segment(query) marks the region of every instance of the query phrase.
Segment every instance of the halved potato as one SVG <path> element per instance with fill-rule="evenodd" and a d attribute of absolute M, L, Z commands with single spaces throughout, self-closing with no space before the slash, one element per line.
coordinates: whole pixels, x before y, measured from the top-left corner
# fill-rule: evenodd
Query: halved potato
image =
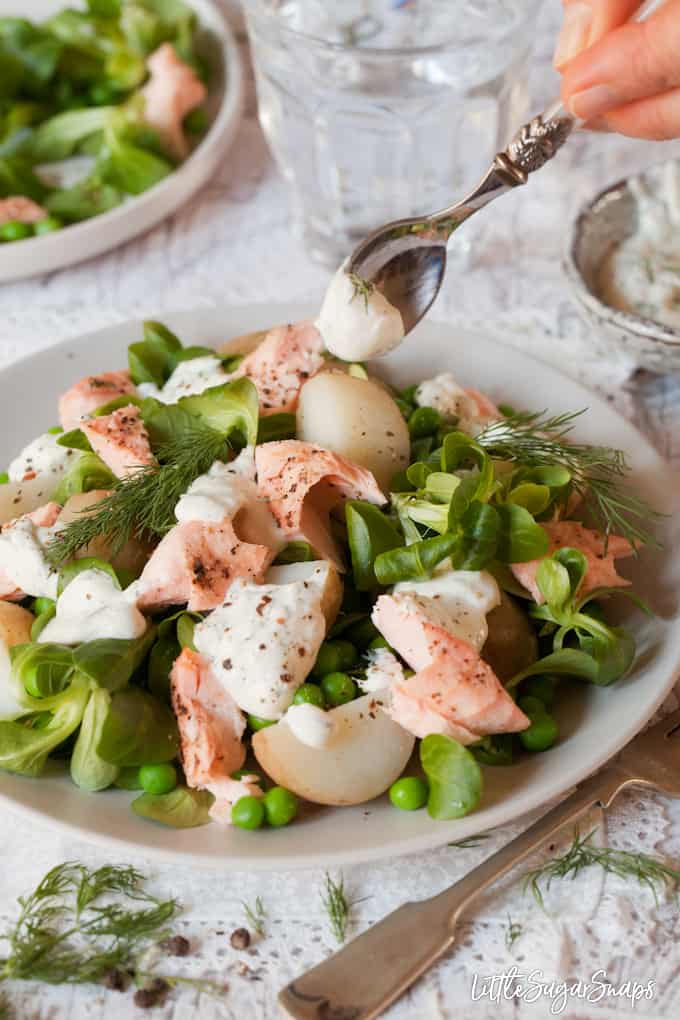
<path fill-rule="evenodd" d="M 3 524 L 22 515 L 33 511 L 50 501 L 60 479 L 58 475 L 47 477 L 43 474 L 29 480 L 18 482 L 9 482 L 0 486 L 0 524 Z"/>
<path fill-rule="evenodd" d="M 297 415 L 297 435 L 300 440 L 315 443 L 343 456 L 371 471 L 381 487 L 386 493 L 394 475 L 409 464 L 410 438 L 407 425 L 393 397 L 377 382 L 333 371 L 320 373 L 305 383 L 301 390 Z"/>
<path fill-rule="evenodd" d="M 501 603 L 487 615 L 488 637 L 480 653 L 482 657 L 492 668 L 501 681 L 507 681 L 538 658 L 538 645 L 535 633 L 526 614 L 518 602 L 501 589 Z"/>
<path fill-rule="evenodd" d="M 319 560 L 294 563 L 270 567 L 265 576 L 264 581 L 269 584 L 288 584 L 301 581 L 317 584 L 321 590 L 321 609 L 324 614 L 328 629 L 332 626 L 341 606 L 343 595 L 343 585 L 338 572 L 334 565 L 327 561 Z"/>
<path fill-rule="evenodd" d="M 111 557 L 109 544 L 105 537 L 95 539 L 77 553 L 77 558 L 90 557 L 96 557 L 111 563 L 116 568 L 131 571 L 136 574 L 140 573 L 146 563 L 150 551 L 147 545 L 134 538 L 129 539 L 115 557 Z M 109 494 L 106 490 L 93 490 L 86 493 L 79 493 L 70 497 L 65 504 L 58 518 L 59 522 L 67 524 L 81 518 L 84 512 L 94 507 Z"/>
<path fill-rule="evenodd" d="M 13 603 L 5 601 L 0 601 L 0 641 L 7 649 L 19 644 L 31 642 L 31 627 L 35 619 L 34 615 L 22 607 Z"/>
<path fill-rule="evenodd" d="M 12 667 L 9 649 L 17 645 L 31 642 L 31 626 L 35 618 L 32 614 L 20 606 L 6 601 L 0 601 L 0 720 L 13 720 L 26 713 L 26 705 L 22 699 L 21 686 L 12 676 Z"/>
<path fill-rule="evenodd" d="M 363 803 L 380 795 L 400 776 L 412 753 L 415 738 L 395 722 L 377 705 L 375 695 L 368 694 L 328 712 L 334 722 L 334 732 L 330 743 L 322 748 L 311 747 L 297 738 L 285 719 L 256 733 L 253 738 L 253 749 L 260 766 L 279 785 L 314 803 L 339 806 Z"/>

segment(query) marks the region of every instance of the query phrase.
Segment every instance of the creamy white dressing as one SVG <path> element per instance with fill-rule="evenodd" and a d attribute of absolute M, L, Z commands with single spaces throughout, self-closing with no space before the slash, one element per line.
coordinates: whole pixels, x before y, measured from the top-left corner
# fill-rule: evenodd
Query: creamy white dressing
<path fill-rule="evenodd" d="M 36 597 L 42 596 L 55 599 L 57 592 L 58 573 L 51 568 L 45 557 L 45 548 L 61 527 L 58 523 L 50 528 L 38 527 L 28 518 L 22 518 L 8 526 L 0 533 L 0 562 L 3 574 L 13 582 L 15 586 L 26 594 Z"/>
<path fill-rule="evenodd" d="M 332 741 L 336 730 L 336 725 L 332 712 L 327 712 L 315 705 L 307 703 L 298 705 L 291 705 L 286 712 L 282 721 L 287 724 L 294 736 L 302 743 L 313 748 L 320 749 L 327 747 Z"/>
<path fill-rule="evenodd" d="M 207 473 L 198 477 L 180 499 L 175 509 L 175 517 L 179 522 L 197 520 L 219 522 L 234 516 L 241 507 L 259 498 L 256 482 L 254 447 L 248 446 L 230 463 L 215 461 Z"/>
<path fill-rule="evenodd" d="M 15 482 L 20 482 L 35 475 L 46 476 L 45 480 L 51 485 L 56 486 L 68 468 L 72 464 L 77 451 L 59 445 L 57 441 L 60 436 L 53 434 L 47 433 L 36 438 L 24 448 L 10 464 L 8 470 L 10 481 Z"/>
<path fill-rule="evenodd" d="M 328 350 L 337 357 L 346 361 L 363 361 L 386 354 L 397 346 L 404 338 L 404 327 L 400 313 L 377 288 L 360 291 L 356 288 L 346 270 L 346 261 L 333 277 L 326 293 L 316 325 Z"/>
<path fill-rule="evenodd" d="M 10 652 L 4 641 L 0 640 L 0 721 L 9 721 L 26 714 L 27 708 L 22 698 L 23 691 L 13 676 L 12 672 Z"/>
<path fill-rule="evenodd" d="M 107 572 L 95 569 L 89 569 L 77 574 L 57 599 L 56 614 L 41 631 L 37 641 L 45 643 L 73 644 L 106 638 L 131 640 L 143 636 L 147 627 L 147 620 L 135 606 L 134 593 L 128 589 L 121 591 Z"/>
<path fill-rule="evenodd" d="M 436 567 L 432 577 L 421 581 L 406 581 L 398 583 L 393 590 L 395 594 L 413 593 L 418 605 L 434 624 L 443 628 L 451 634 L 467 642 L 480 651 L 488 636 L 487 614 L 501 602 L 500 590 L 494 577 L 486 571 L 453 571 L 448 560 Z"/>
<path fill-rule="evenodd" d="M 415 400 L 418 406 L 429 406 L 437 410 L 446 421 L 456 420 L 460 430 L 471 435 L 476 435 L 488 420 L 479 414 L 477 404 L 458 383 L 452 373 L 445 372 L 422 382 L 418 387 L 415 394 Z"/>
<path fill-rule="evenodd" d="M 180 362 L 161 389 L 152 383 L 140 383 L 137 388 L 142 397 L 150 396 L 166 404 L 173 404 L 183 397 L 199 394 L 212 387 L 220 385 L 229 380 L 229 375 L 225 372 L 220 357 L 207 355 Z"/>
<path fill-rule="evenodd" d="M 680 329 L 680 166 L 676 163 L 669 163 L 651 181 L 632 177 L 627 185 L 637 202 L 637 228 L 631 236 L 615 248 L 603 264 L 599 279 L 600 296 L 610 306 Z"/>
<path fill-rule="evenodd" d="M 369 651 L 368 656 L 368 665 L 366 669 L 365 676 L 358 681 L 363 693 L 376 693 L 389 688 L 405 679 L 404 669 L 395 655 L 388 648 L 379 648 Z"/>
<path fill-rule="evenodd" d="M 197 651 L 209 657 L 216 675 L 242 710 L 269 720 L 279 719 L 291 704 L 296 691 L 310 672 L 325 634 L 326 625 L 321 606 L 321 590 L 317 584 L 301 581 L 282 585 L 258 584 L 238 578 L 231 586 L 224 602 L 194 629 L 194 641 Z"/>

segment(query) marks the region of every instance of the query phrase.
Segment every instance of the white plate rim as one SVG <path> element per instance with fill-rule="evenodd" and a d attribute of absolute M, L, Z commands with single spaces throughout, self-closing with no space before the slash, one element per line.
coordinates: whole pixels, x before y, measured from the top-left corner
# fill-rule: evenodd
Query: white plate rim
<path fill-rule="evenodd" d="M 342 866 L 431 850 L 457 839 L 510 823 L 560 797 L 615 756 L 644 726 L 662 704 L 676 681 L 680 662 L 680 643 L 679 639 L 674 650 L 674 659 L 666 680 L 656 688 L 655 695 L 644 700 L 644 706 L 615 736 L 602 741 L 598 751 L 586 760 L 572 764 L 567 777 L 549 785 L 531 784 L 508 800 L 485 808 L 454 822 L 438 823 L 435 829 L 418 836 L 395 840 L 385 845 L 359 847 L 353 850 L 324 851 L 322 855 L 312 849 L 294 856 L 254 855 L 257 845 L 248 833 L 242 851 L 219 857 L 196 850 L 139 843 L 111 832 L 99 832 L 63 818 L 58 818 L 21 800 L 17 793 L 2 788 L 8 783 L 19 787 L 36 781 L 0 772 L 0 800 L 17 813 L 103 847 L 125 849 L 147 857 L 177 864 L 183 863 L 207 869 L 260 871 L 293 870 L 318 866 Z M 202 317 L 228 322 L 230 314 L 239 319 L 252 318 L 250 329 L 309 316 L 309 306 L 287 305 L 202 308 L 160 316 L 170 327 L 185 335 Z M 72 338 L 16 361 L 0 372 L 0 392 L 15 370 L 21 370 L 50 357 L 69 356 L 70 348 L 92 349 L 127 332 L 125 346 L 138 332 L 139 320 L 132 320 Z M 475 329 L 465 329 L 466 336 L 492 348 L 502 360 L 515 357 L 521 366 L 537 364 L 557 382 L 566 378 L 555 368 L 546 362 L 507 346 Z M 649 441 L 597 395 L 570 379 L 570 387 L 581 392 L 589 406 L 618 421 L 625 430 L 633 431 L 642 450 L 663 466 L 665 462 Z M 445 324 L 427 321 L 420 330 L 438 330 Z M 671 487 L 676 493 L 679 478 L 671 474 Z M 168 844 L 172 841 L 173 830 L 154 828 L 168 834 Z M 275 834 L 262 834 L 265 842 Z M 230 329 L 223 339 L 236 334 Z M 202 833 L 201 827 L 188 832 Z"/>
<path fill-rule="evenodd" d="M 245 92 L 243 63 L 235 36 L 216 0 L 185 0 L 196 11 L 202 25 L 210 30 L 220 44 L 225 76 L 223 98 L 211 126 L 189 157 L 166 178 L 139 196 L 132 197 L 110 211 L 67 227 L 62 231 L 0 247 L 0 284 L 14 282 L 44 273 L 59 271 L 109 251 L 152 228 L 183 205 L 212 175 L 235 136 L 243 114 Z"/>

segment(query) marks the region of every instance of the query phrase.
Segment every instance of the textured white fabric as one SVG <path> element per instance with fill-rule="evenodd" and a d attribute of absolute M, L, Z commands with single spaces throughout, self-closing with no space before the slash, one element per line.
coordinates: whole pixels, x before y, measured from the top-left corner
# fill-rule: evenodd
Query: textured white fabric
<path fill-rule="evenodd" d="M 143 315 L 161 318 L 167 310 L 211 304 L 293 299 L 320 295 L 327 277 L 290 238 L 284 186 L 275 173 L 256 121 L 252 97 L 245 121 L 218 177 L 176 216 L 125 247 L 68 271 L 4 287 L 0 294 L 0 365 L 81 331 Z M 474 248 L 469 270 L 449 278 L 435 315 L 452 323 L 475 324 L 602 389 L 677 466 L 680 461 L 680 378 L 637 376 L 628 382 L 629 366 L 601 362 L 589 356 L 589 332 L 569 296 L 559 267 L 566 226 L 576 205 L 606 183 L 680 150 L 679 145 L 653 145 L 604 136 L 573 138 L 553 164 L 466 227 Z M 534 1004 L 471 999 L 472 976 L 501 973 L 514 963 L 525 972 L 539 966 L 546 976 L 588 979 L 600 966 L 614 985 L 629 979 L 657 982 L 655 998 L 632 1005 L 628 999 L 589 1005 L 576 1000 L 560 1015 L 571 1020 L 605 1020 L 635 1015 L 646 1020 L 680 1017 L 679 927 L 677 903 L 655 901 L 644 889 L 592 871 L 553 887 L 543 914 L 511 876 L 486 897 L 461 929 L 456 949 L 388 1013 L 389 1020 L 511 1020 L 550 1017 L 550 1002 L 543 999 Z M 142 859 L 130 860 L 152 876 L 159 892 L 177 895 L 187 907 L 182 928 L 199 950 L 181 963 L 182 973 L 226 978 L 231 989 L 223 1003 L 189 990 L 174 993 L 166 1006 L 152 1013 L 161 1020 L 268 1020 L 282 1015 L 275 1002 L 279 988 L 293 975 L 323 958 L 335 946 L 319 899 L 322 874 L 226 875 L 157 866 Z M 349 934 L 355 934 L 409 898 L 426 897 L 445 887 L 526 826 L 528 820 L 498 830 L 472 850 L 449 847 L 425 855 L 352 868 L 345 875 L 350 897 L 360 899 Z M 12 815 L 4 806 L 0 810 L 0 929 L 14 913 L 16 896 L 32 887 L 48 867 L 70 858 L 93 864 L 121 858 Z M 680 805 L 660 796 L 631 793 L 621 796 L 604 822 L 594 813 L 599 839 L 618 847 L 664 853 L 680 861 Z M 117 1020 L 150 1015 L 133 1007 L 129 996 L 95 990 L 14 985 L 1 991 L 20 1020 Z M 268 913 L 267 937 L 246 954 L 233 951 L 228 934 L 244 920 L 240 902 L 261 896 Z M 548 65 L 558 6 L 554 1 L 540 33 L 535 92 L 536 108 L 554 92 L 557 82 Z M 510 949 L 506 942 L 509 918 L 523 929 Z"/>

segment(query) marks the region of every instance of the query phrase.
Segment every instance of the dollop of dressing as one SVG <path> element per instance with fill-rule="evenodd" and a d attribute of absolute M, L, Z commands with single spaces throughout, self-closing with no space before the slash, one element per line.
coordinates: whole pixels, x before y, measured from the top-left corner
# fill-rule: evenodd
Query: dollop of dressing
<path fill-rule="evenodd" d="M 389 688 L 396 683 L 404 682 L 405 677 L 404 670 L 401 664 L 393 652 L 386 648 L 378 648 L 368 652 L 368 663 L 364 677 L 359 679 L 358 683 L 363 693 L 376 693 Z"/>
<path fill-rule="evenodd" d="M 406 581 L 398 583 L 393 589 L 395 594 L 411 593 L 431 622 L 471 645 L 479 652 L 488 638 L 487 614 L 501 602 L 500 592 L 495 578 L 487 571 L 472 571 L 452 570 L 450 561 L 446 560 L 436 568 L 432 577 L 421 581 Z"/>
<path fill-rule="evenodd" d="M 42 596 L 56 599 L 57 593 L 58 573 L 51 568 L 45 556 L 45 548 L 60 528 L 59 524 L 49 527 L 38 527 L 29 518 L 21 518 L 4 527 L 0 535 L 0 561 L 4 573 L 23 593 L 36 597 Z"/>
<path fill-rule="evenodd" d="M 236 579 L 231 586 L 224 602 L 194 629 L 194 643 L 197 651 L 209 657 L 216 675 L 242 710 L 270 720 L 279 719 L 291 704 L 296 691 L 310 672 L 325 634 L 326 625 L 321 606 L 321 590 L 319 585 L 304 580 L 282 585 L 262 584 Z"/>
<path fill-rule="evenodd" d="M 55 487 L 73 461 L 75 450 L 58 445 L 59 435 L 47 433 L 38 437 L 25 447 L 9 465 L 8 472 L 10 481 L 19 482 L 41 475 L 49 476 L 48 482 Z"/>
<path fill-rule="evenodd" d="M 119 589 L 111 576 L 105 571 L 89 568 L 76 575 L 57 599 L 56 614 L 41 631 L 37 641 L 65 644 L 69 645 L 104 638 L 131 640 L 143 636 L 147 627 L 147 621 L 135 604 L 133 591 Z"/>
<path fill-rule="evenodd" d="M 401 314 L 377 288 L 348 274 L 345 261 L 333 277 L 326 293 L 316 325 L 323 338 L 326 348 L 337 357 L 346 361 L 363 361 L 386 354 L 397 346 L 403 339 L 405 334 Z"/>
<path fill-rule="evenodd" d="M 336 727 L 332 712 L 327 712 L 317 706 L 307 703 L 298 705 L 291 705 L 285 713 L 284 720 L 295 737 L 303 744 L 318 749 L 322 749 L 328 746 L 332 741 Z"/>
<path fill-rule="evenodd" d="M 200 394 L 209 388 L 224 384 L 230 376 L 225 372 L 220 357 L 207 355 L 180 362 L 161 389 L 152 383 L 140 383 L 137 388 L 142 397 L 150 396 L 165 404 L 173 404 L 183 397 Z"/>
<path fill-rule="evenodd" d="M 680 168 L 677 163 L 668 163 L 654 183 L 638 178 L 632 178 L 628 183 L 628 188 L 637 201 L 637 227 L 634 233 L 614 249 L 603 264 L 598 281 L 600 297 L 610 306 L 657 322 L 678 329 L 680 325 Z"/>
<path fill-rule="evenodd" d="M 198 477 L 190 486 L 180 499 L 175 508 L 175 517 L 180 522 L 197 520 L 219 522 L 234 516 L 240 508 L 250 502 L 258 499 L 254 452 L 254 447 L 250 446 L 243 449 L 237 457 L 230 463 L 215 461 L 208 472 Z"/>

